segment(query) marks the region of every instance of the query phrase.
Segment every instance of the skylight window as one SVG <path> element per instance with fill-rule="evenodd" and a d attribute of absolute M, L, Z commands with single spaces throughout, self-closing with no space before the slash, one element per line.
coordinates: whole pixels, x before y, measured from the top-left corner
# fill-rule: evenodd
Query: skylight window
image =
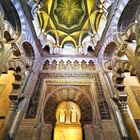
<path fill-rule="evenodd" d="M 65 44 L 64 45 L 64 46 L 62 50 L 62 54 L 65 55 L 72 55 L 76 54 L 76 50 L 73 44 L 69 43 Z"/>

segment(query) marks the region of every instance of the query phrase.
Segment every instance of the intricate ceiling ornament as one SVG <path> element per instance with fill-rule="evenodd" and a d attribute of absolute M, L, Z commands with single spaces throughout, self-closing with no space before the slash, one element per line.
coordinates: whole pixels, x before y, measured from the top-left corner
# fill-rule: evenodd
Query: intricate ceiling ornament
<path fill-rule="evenodd" d="M 94 36 L 97 31 L 99 22 L 101 18 L 102 14 L 103 11 L 99 9 L 100 10 L 95 10 L 95 0 L 42 0 L 40 5 L 41 7 L 37 12 L 38 17 L 42 33 L 51 35 L 55 38 L 57 46 L 62 47 L 65 43 L 66 42 L 73 42 L 74 46 L 78 47 L 82 46 L 82 40 L 89 34 L 93 34 Z"/>
<path fill-rule="evenodd" d="M 54 15 L 55 19 L 58 24 L 59 25 L 67 29 L 68 29 L 68 31 L 74 28 L 75 27 L 80 26 L 80 25 L 82 22 L 86 14 L 86 10 L 84 1 L 82 0 L 55 0 L 55 2 L 53 10 Z"/>

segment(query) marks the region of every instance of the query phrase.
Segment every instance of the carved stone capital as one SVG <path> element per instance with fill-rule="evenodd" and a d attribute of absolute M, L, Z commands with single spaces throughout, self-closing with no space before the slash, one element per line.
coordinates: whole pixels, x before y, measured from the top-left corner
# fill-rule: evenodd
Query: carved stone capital
<path fill-rule="evenodd" d="M 11 111 L 15 111 L 18 107 L 16 101 L 17 100 L 10 100 L 10 104 L 9 108 Z"/>
<path fill-rule="evenodd" d="M 19 104 L 21 103 L 19 102 L 22 102 L 25 97 L 24 98 L 23 94 L 15 92 L 12 92 L 9 96 L 10 103 L 10 107 L 8 107 L 12 110 L 13 110 L 17 109 Z"/>
<path fill-rule="evenodd" d="M 127 110 L 127 103 L 128 105 L 127 100 L 127 95 L 125 94 L 121 95 L 117 95 L 119 96 L 114 95 L 112 98 L 114 102 L 115 102 L 118 107 L 118 108 L 120 111 L 124 111 Z"/>
<path fill-rule="evenodd" d="M 124 111 L 128 109 L 127 105 L 128 103 L 123 101 L 119 101 L 118 107 L 120 111 Z"/>

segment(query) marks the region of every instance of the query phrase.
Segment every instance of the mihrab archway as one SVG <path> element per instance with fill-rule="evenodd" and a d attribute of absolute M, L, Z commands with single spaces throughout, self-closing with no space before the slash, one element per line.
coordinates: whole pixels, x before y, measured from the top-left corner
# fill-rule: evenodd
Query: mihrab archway
<path fill-rule="evenodd" d="M 79 107 L 81 112 L 81 118 L 80 120 L 81 124 L 88 124 L 92 122 L 92 107 L 91 103 L 90 98 L 87 94 L 82 92 L 79 88 L 72 86 L 65 86 L 62 88 L 60 88 L 51 93 L 50 94 L 46 99 L 46 103 L 45 101 L 43 116 L 44 120 L 45 123 L 54 124 L 56 123 L 56 111 L 58 106 L 62 101 L 66 101 L 67 100 L 75 102 Z"/>
<path fill-rule="evenodd" d="M 72 86 L 68 85 L 70 86 L 62 86 L 58 88 L 57 88 L 53 91 L 48 94 L 45 95 L 47 95 L 45 98 L 44 106 L 43 110 L 43 114 L 42 118 L 44 118 L 44 122 L 45 124 L 50 126 L 51 124 L 51 136 L 49 136 L 53 139 L 54 134 L 55 126 L 57 123 L 58 118 L 56 117 L 57 111 L 58 108 L 61 103 L 66 102 L 71 102 L 75 104 L 79 107 L 80 112 L 79 123 L 81 127 L 78 129 L 81 129 L 82 138 L 84 139 L 84 133 L 86 133 L 84 129 L 84 128 L 86 125 L 90 125 L 92 124 L 93 116 L 93 110 L 91 102 L 91 99 L 89 95 L 81 90 L 78 86 Z M 79 130 L 78 133 L 80 132 Z"/>

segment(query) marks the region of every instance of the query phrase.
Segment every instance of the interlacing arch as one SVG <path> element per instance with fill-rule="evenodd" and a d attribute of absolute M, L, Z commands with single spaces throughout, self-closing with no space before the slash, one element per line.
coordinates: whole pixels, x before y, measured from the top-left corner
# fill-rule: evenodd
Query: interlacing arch
<path fill-rule="evenodd" d="M 138 22 L 139 10 L 140 9 L 138 3 L 140 2 L 136 1 L 130 1 L 122 0 L 124 1 L 120 1 L 117 6 L 118 6 L 115 12 L 116 14 L 114 15 L 110 26 L 111 26 L 111 29 L 106 36 L 105 43 L 104 41 L 102 49 L 102 53 L 103 55 L 104 51 L 109 43 L 110 42 L 114 41 L 117 45 L 117 48 L 120 49 L 125 45 L 122 44 L 126 44 L 130 43 L 130 39 L 131 41 L 133 37 L 134 39 L 134 33 L 136 33 L 137 29 Z M 132 51 L 130 49 L 126 49 L 125 54 L 128 56 L 129 59 L 132 59 L 132 62 L 135 58 L 135 54 L 134 53 L 132 54 Z M 131 7 L 135 7 L 132 12 L 134 13 L 133 15 L 136 15 L 133 17 L 133 21 L 129 19 L 131 19 L 128 15 L 127 17 L 128 9 L 130 12 Z M 127 24 L 125 22 L 128 17 L 129 20 Z M 129 56 L 127 55 L 131 55 L 132 56 Z M 131 15 L 129 16 L 132 16 L 132 13 Z M 123 28 L 121 27 L 122 25 L 123 27 Z"/>
<path fill-rule="evenodd" d="M 26 26 L 27 26 L 25 17 L 24 12 L 21 7 L 22 7 L 21 3 L 19 1 L 15 0 L 11 0 L 11 1 L 13 4 L 15 8 L 18 12 L 18 15 L 20 19 L 22 31 L 21 30 L 22 34 L 26 35 L 27 31 L 28 33 Z"/>
<path fill-rule="evenodd" d="M 129 74 L 133 76 L 137 74 L 136 73 L 135 68 L 133 68 L 129 60 L 122 60 L 116 57 L 112 58 L 115 59 L 111 61 L 113 61 L 112 64 L 112 72 L 113 76 L 112 77 L 114 84 L 116 84 L 116 80 L 119 72 L 121 71 L 122 73 L 129 72 L 131 73 Z"/>
<path fill-rule="evenodd" d="M 1 38 L 5 38 L 5 33 L 8 32 L 11 37 L 11 39 L 15 41 L 18 40 L 19 37 L 16 33 L 13 27 L 9 22 L 10 21 L 4 20 L 2 20 L 0 26 L 0 27 L 3 31 L 2 30 L 3 34 L 3 37 Z M 8 41 L 10 40 L 5 40 Z"/>
<path fill-rule="evenodd" d="M 18 36 L 14 28 L 10 22 L 6 20 L 4 20 L 5 13 L 4 12 L 2 5 L 0 5 L 0 36 L 1 40 L 0 38 L 1 44 L 1 56 L 0 54 L 1 66 L 0 71 L 7 72 L 7 70 L 5 62 L 7 62 L 8 59 L 12 57 L 13 45 L 11 44 L 13 44 L 17 41 L 20 36 L 18 33 Z"/>
<path fill-rule="evenodd" d="M 15 78 L 15 81 L 12 83 L 13 89 L 11 93 L 10 95 L 9 93 L 10 104 L 11 102 L 11 108 L 13 108 L 13 109 L 18 106 L 18 102 L 22 97 L 23 99 L 22 90 L 22 86 L 24 82 L 25 76 L 25 72 L 29 70 L 27 69 L 31 66 L 33 66 L 33 63 L 30 63 L 30 59 L 29 61 L 26 57 L 26 53 L 28 52 L 23 53 L 22 50 L 23 50 L 22 46 L 17 46 L 16 42 L 20 42 L 18 41 L 24 38 L 23 37 L 21 38 L 20 33 L 16 33 L 15 29 L 14 28 L 9 21 L 5 20 L 4 19 L 4 12 L 1 5 L 0 6 L 0 11 L 1 9 L 0 16 L 0 23 L 1 43 L 2 55 L 0 55 L 0 60 L 2 60 L 0 66 L 1 64 L 1 73 L 7 73 L 9 69 L 10 70 L 12 70 L 15 72 L 13 74 Z M 34 42 L 32 42 L 32 39 L 31 39 L 26 35 L 26 40 L 27 40 L 31 41 L 34 46 Z M 31 58 L 34 60 L 35 54 L 32 54 Z M 24 31 L 23 26 L 26 24 L 23 24 L 22 27 L 22 35 Z M 14 6 L 17 8 L 20 6 L 17 4 Z M 23 58 L 25 58 L 27 59 L 23 59 Z M 24 21 L 25 23 L 25 20 Z"/>
<path fill-rule="evenodd" d="M 19 36 L 20 38 L 20 33 L 16 33 L 15 29 L 14 28 L 11 23 L 7 20 L 4 19 L 5 14 L 3 8 L 1 4 L 0 5 L 0 25 L 1 37 L 1 41 L 5 41 L 5 31 L 7 34 L 8 32 L 12 39 L 13 40 L 15 41 L 18 40 Z"/>
<path fill-rule="evenodd" d="M 129 41 L 129 37 L 131 33 L 135 33 L 136 31 L 136 29 L 137 23 L 131 23 L 133 24 L 129 25 L 125 32 L 122 34 L 121 38 L 124 40 Z"/>
<path fill-rule="evenodd" d="M 136 56 L 135 53 L 137 52 L 133 53 L 132 50 L 127 48 L 128 43 L 132 41 L 132 40 L 137 38 L 135 38 L 136 36 L 136 29 L 137 25 L 136 23 L 132 23 L 126 30 L 123 34 L 117 34 L 113 36 L 112 37 L 107 39 L 103 46 L 102 53 L 103 58 L 102 56 L 103 61 L 101 62 L 106 62 L 104 61 L 104 57 L 105 53 L 104 55 L 106 48 L 107 50 L 108 44 L 112 43 L 110 42 L 115 42 L 116 44 L 116 50 L 121 52 L 122 50 L 123 52 L 123 53 L 127 55 L 127 56 L 130 60 L 131 61 L 132 59 L 133 63 L 134 63 L 133 59 L 134 61 Z M 103 63 L 103 65 L 104 69 L 106 66 L 104 66 L 105 63 Z M 133 67 L 135 67 L 134 64 Z"/>

